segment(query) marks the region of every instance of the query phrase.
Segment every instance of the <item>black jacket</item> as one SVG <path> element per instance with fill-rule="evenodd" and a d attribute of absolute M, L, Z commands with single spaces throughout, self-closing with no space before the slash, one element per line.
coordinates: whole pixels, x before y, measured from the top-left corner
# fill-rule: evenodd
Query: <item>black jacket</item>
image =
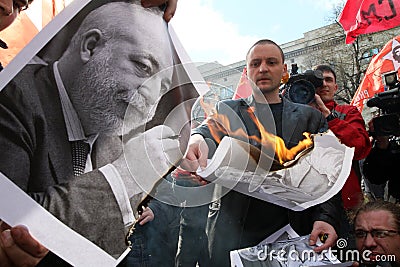
<path fill-rule="evenodd" d="M 235 191 L 231 191 L 220 199 L 219 203 L 212 203 L 210 207 L 207 231 L 209 240 L 210 266 L 229 266 L 229 251 L 240 248 L 256 245 L 269 235 L 290 223 L 296 232 L 301 235 L 309 234 L 312 230 L 313 222 L 317 220 L 324 221 L 332 225 L 338 232 L 339 222 L 343 208 L 340 193 L 328 201 L 321 204 L 300 212 L 295 212 L 279 206 L 253 198 Z M 283 98 L 282 127 L 282 137 L 285 142 L 286 147 L 290 148 L 298 144 L 300 140 L 304 139 L 303 132 L 316 133 L 327 130 L 326 120 L 320 112 L 308 106 L 293 103 Z M 218 114 L 227 115 L 232 129 L 244 128 L 248 135 L 260 135 L 255 124 L 251 119 L 247 110 L 251 106 L 255 106 L 252 96 L 248 99 L 230 100 L 219 102 L 216 107 Z M 192 134 L 200 134 L 207 138 L 212 139 L 208 125 L 204 124 L 193 130 Z M 266 129 L 274 126 L 272 114 L 263 114 L 258 117 L 265 117 L 261 121 Z"/>

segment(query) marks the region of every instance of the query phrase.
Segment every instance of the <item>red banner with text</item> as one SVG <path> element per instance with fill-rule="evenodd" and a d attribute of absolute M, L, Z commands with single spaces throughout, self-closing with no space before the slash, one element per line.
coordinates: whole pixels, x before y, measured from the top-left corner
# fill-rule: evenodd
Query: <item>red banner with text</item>
<path fill-rule="evenodd" d="M 352 43 L 356 39 L 358 35 L 376 32 L 385 30 L 396 27 L 400 25 L 400 1 L 396 0 L 348 0 L 338 18 L 338 20 L 346 33 L 346 44 Z"/>
<path fill-rule="evenodd" d="M 400 65 L 400 35 L 399 35 L 388 42 L 382 49 L 371 61 L 368 67 L 364 77 L 355 94 L 352 100 L 351 104 L 357 107 L 360 112 L 361 112 L 364 106 L 364 102 L 372 97 L 377 93 L 382 92 L 386 90 L 382 81 L 382 75 L 390 72 L 397 71 L 399 75 Z"/>

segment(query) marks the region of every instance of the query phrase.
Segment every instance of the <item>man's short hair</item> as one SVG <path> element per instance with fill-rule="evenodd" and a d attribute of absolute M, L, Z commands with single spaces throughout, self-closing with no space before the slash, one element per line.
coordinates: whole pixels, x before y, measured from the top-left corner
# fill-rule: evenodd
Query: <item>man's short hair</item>
<path fill-rule="evenodd" d="M 326 64 L 321 64 L 316 66 L 315 67 L 314 65 L 313 70 L 320 70 L 322 72 L 331 72 L 333 75 L 336 83 L 337 76 L 336 78 L 336 74 L 332 67 Z"/>
<path fill-rule="evenodd" d="M 133 5 L 139 8 L 143 9 L 143 12 L 149 12 L 162 17 L 164 13 L 160 8 L 156 7 L 146 8 L 142 7 L 140 0 L 96 0 L 92 7 L 83 10 L 83 15 L 79 14 L 80 18 L 80 22 L 75 24 L 79 26 L 74 33 L 72 37 L 71 41 L 67 50 L 71 47 L 75 47 L 79 46 L 80 41 L 80 37 L 82 33 L 86 31 L 94 25 L 98 25 L 101 16 L 105 9 L 110 5 L 114 5 L 118 3 L 122 5 Z M 104 33 L 105 40 L 111 39 L 114 37 L 115 27 L 111 24 L 106 24 L 102 27 L 98 29 Z M 118 13 L 114 13 L 115 18 L 111 19 L 114 21 L 118 20 Z M 110 14 L 111 16 L 112 12 L 111 10 Z M 136 27 L 133 24 L 132 27 Z"/>
<path fill-rule="evenodd" d="M 75 35 L 85 19 L 88 15 L 90 13 L 104 5 L 115 2 L 124 2 L 133 4 L 137 5 L 141 5 L 140 0 L 95 0 L 91 1 L 86 5 L 65 25 L 63 29 L 59 31 L 55 37 L 51 41 L 46 44 L 45 48 L 41 50 L 38 54 L 39 57 L 43 58 L 47 57 L 48 50 L 50 50 L 56 45 L 58 50 L 64 52 L 71 43 L 69 40 L 72 40 L 73 36 Z M 158 15 L 163 16 L 163 7 L 153 7 L 151 8 L 146 8 L 145 11 L 153 12 Z M 54 55 L 50 57 L 50 61 L 58 59 L 62 55 L 55 55 L 54 59 Z M 62 37 L 57 38 L 59 34 Z"/>
<path fill-rule="evenodd" d="M 366 203 L 359 207 L 355 213 L 353 221 L 354 226 L 357 218 L 360 214 L 364 212 L 377 211 L 386 211 L 392 214 L 395 220 L 396 225 L 397 229 L 395 230 L 399 231 L 400 229 L 400 208 L 399 204 L 397 204 L 381 200 L 378 200 L 374 201 L 370 201 Z"/>
<path fill-rule="evenodd" d="M 255 46 L 260 45 L 271 44 L 276 46 L 280 51 L 282 59 L 282 63 L 283 61 L 284 63 L 285 59 L 283 51 L 279 45 L 273 41 L 269 39 L 262 39 L 260 40 L 259 40 L 250 47 L 246 55 L 246 62 L 248 57 L 248 56 L 250 53 L 250 52 Z"/>

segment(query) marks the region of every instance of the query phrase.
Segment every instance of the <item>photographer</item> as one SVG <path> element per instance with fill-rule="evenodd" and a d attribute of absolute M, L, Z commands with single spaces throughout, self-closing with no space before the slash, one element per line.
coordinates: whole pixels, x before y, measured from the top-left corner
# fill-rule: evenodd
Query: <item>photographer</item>
<path fill-rule="evenodd" d="M 373 140 L 374 146 L 364 163 L 363 172 L 367 181 L 375 185 L 380 185 L 384 187 L 388 181 L 388 200 L 392 202 L 399 202 L 400 197 L 400 193 L 394 189 L 399 188 L 400 182 L 396 179 L 399 176 L 395 174 L 397 170 L 395 163 L 400 162 L 400 100 L 400 84 L 397 70 L 381 74 L 385 90 L 377 94 L 367 102 L 367 107 L 375 107 L 379 108 L 380 114 L 372 119 L 369 123 L 370 134 Z"/>
<path fill-rule="evenodd" d="M 396 142 L 395 137 L 386 135 L 384 136 L 376 135 L 372 121 L 369 124 L 369 130 L 372 137 L 373 148 L 365 160 L 363 167 L 363 173 L 366 179 L 371 183 L 375 185 L 382 185 L 388 183 L 388 187 L 389 201 L 398 203 L 400 199 L 400 193 L 398 189 L 400 186 L 400 181 L 398 178 L 398 170 L 397 165 L 400 161 L 400 146 Z"/>
<path fill-rule="evenodd" d="M 350 210 L 355 208 L 363 202 L 363 197 L 361 189 L 361 176 L 358 161 L 365 158 L 371 149 L 371 145 L 368 134 L 365 127 L 365 123 L 360 113 L 355 106 L 347 105 L 340 105 L 334 101 L 334 95 L 338 88 L 336 81 L 336 74 L 332 68 L 328 65 L 317 65 L 314 69 L 322 72 L 323 76 L 323 85 L 316 88 L 316 92 L 314 105 L 320 110 L 327 119 L 329 128 L 340 140 L 346 146 L 355 148 L 352 167 L 350 174 L 345 184 L 342 189 L 342 198 L 345 209 Z"/>

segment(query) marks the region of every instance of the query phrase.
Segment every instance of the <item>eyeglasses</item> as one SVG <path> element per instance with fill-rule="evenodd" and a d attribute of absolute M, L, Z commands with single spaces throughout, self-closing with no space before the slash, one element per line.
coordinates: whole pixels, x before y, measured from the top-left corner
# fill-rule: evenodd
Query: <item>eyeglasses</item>
<path fill-rule="evenodd" d="M 385 238 L 391 236 L 393 236 L 400 233 L 400 231 L 375 229 L 370 231 L 358 230 L 355 231 L 355 237 L 358 239 L 363 239 L 367 237 L 368 233 L 370 233 L 373 238 Z"/>

